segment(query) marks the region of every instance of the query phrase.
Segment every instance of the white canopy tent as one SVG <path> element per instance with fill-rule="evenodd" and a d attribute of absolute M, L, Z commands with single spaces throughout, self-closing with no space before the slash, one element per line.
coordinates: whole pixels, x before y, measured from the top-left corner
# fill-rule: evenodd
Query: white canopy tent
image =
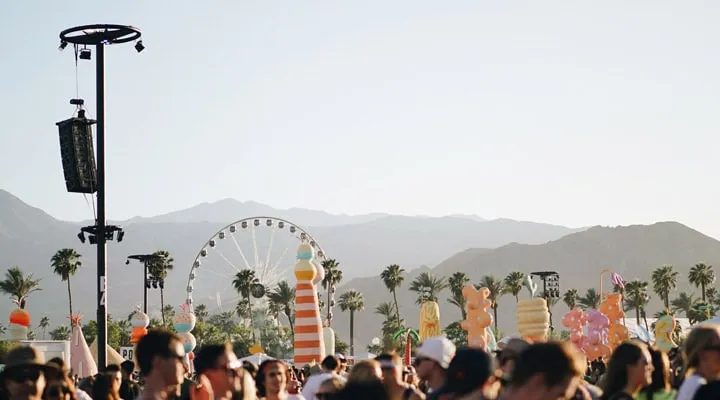
<path fill-rule="evenodd" d="M 249 361 L 258 366 L 263 362 L 267 360 L 274 360 L 275 358 L 269 356 L 264 353 L 257 353 L 259 354 L 255 354 L 244 357 L 239 359 L 239 361 L 243 362 L 245 361 Z"/>

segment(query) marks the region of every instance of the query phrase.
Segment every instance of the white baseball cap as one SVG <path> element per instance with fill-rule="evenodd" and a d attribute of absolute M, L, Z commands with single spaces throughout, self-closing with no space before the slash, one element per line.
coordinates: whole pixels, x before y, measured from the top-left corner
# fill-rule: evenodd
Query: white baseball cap
<path fill-rule="evenodd" d="M 429 338 L 422 343 L 416 352 L 416 359 L 421 358 L 429 359 L 438 363 L 443 369 L 447 369 L 456 352 L 456 346 L 444 336 Z"/>

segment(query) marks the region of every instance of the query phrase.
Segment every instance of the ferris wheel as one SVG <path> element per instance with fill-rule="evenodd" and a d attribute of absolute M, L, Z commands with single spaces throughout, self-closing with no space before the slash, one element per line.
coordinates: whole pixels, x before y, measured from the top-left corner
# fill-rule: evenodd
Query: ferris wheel
<path fill-rule="evenodd" d="M 322 262 L 326 260 L 326 254 L 319 244 L 311 235 L 296 224 L 289 221 L 273 217 L 251 217 L 232 222 L 214 233 L 202 246 L 194 260 L 188 278 L 186 303 L 193 309 L 195 304 L 204 304 L 210 309 L 225 311 L 232 310 L 241 298 L 233 286 L 237 274 L 244 270 L 252 270 L 259 283 L 252 287 L 252 297 L 261 298 L 271 291 L 282 280 L 294 282 L 292 270 L 296 260 L 296 250 L 301 243 L 308 243 L 313 247 L 315 254 L 313 262 L 322 271 Z"/>

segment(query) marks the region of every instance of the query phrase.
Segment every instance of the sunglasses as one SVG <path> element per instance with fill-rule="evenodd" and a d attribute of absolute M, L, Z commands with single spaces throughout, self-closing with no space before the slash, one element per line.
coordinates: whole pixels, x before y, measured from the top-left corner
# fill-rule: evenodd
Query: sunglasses
<path fill-rule="evenodd" d="M 38 380 L 42 373 L 42 371 L 38 368 L 24 368 L 20 369 L 13 369 L 5 371 L 5 375 L 7 379 L 20 383 L 29 380 L 34 381 Z"/>

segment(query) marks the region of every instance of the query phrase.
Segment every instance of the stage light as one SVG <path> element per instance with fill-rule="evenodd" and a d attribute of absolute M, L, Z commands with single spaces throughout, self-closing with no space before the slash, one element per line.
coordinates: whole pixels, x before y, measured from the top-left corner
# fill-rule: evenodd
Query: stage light
<path fill-rule="evenodd" d="M 82 48 L 79 53 L 79 58 L 85 60 L 91 60 L 91 50 L 87 48 Z"/>
<path fill-rule="evenodd" d="M 90 235 L 88 239 L 90 244 L 93 245 L 97 244 L 97 239 L 95 235 Z"/>
<path fill-rule="evenodd" d="M 86 238 L 85 237 L 84 232 L 80 232 L 77 236 L 81 242 L 81 243 L 85 243 L 86 242 Z"/>
<path fill-rule="evenodd" d="M 59 44 L 58 50 L 62 51 L 63 50 L 67 47 L 68 43 L 65 41 L 61 41 L 60 46 Z"/>
<path fill-rule="evenodd" d="M 142 52 L 145 48 L 145 47 L 142 42 L 142 40 L 139 40 L 134 46 L 136 50 L 138 53 Z"/>
<path fill-rule="evenodd" d="M 119 229 L 118 231 L 117 238 L 117 242 L 122 242 L 123 238 L 124 238 L 124 234 L 125 234 L 123 230 Z"/>

